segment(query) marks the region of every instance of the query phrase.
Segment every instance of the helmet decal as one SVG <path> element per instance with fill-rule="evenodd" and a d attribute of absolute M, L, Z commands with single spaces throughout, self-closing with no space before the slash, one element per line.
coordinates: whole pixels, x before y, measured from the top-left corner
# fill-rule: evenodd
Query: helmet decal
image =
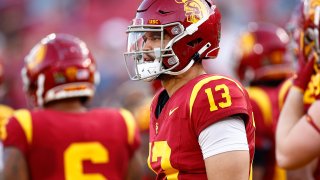
<path fill-rule="evenodd" d="M 56 84 L 65 83 L 66 81 L 66 79 L 63 73 L 59 72 L 55 72 L 57 73 L 53 73 L 54 81 Z"/>
<path fill-rule="evenodd" d="M 252 33 L 246 33 L 241 37 L 240 42 L 240 47 L 243 54 L 242 55 L 243 57 L 247 57 L 250 53 L 252 53 L 253 48 L 254 50 L 255 40 L 256 42 L 255 38 Z"/>
<path fill-rule="evenodd" d="M 175 0 L 178 4 L 182 4 L 183 2 L 184 6 L 185 15 L 187 18 L 187 22 L 189 22 L 193 24 L 197 22 L 205 16 L 206 16 L 210 13 L 207 11 L 206 4 L 202 3 L 204 2 L 200 0 Z"/>
<path fill-rule="evenodd" d="M 28 69 L 32 69 L 42 62 L 44 59 L 46 52 L 47 49 L 45 45 L 41 44 L 36 45 L 31 51 L 30 54 L 26 59 L 26 60 L 28 64 L 28 66 L 27 64 Z"/>
<path fill-rule="evenodd" d="M 160 21 L 161 20 L 155 19 L 149 19 L 148 22 L 148 24 L 153 25 L 157 25 L 161 24 Z"/>
<path fill-rule="evenodd" d="M 76 80 L 77 70 L 77 68 L 75 67 L 70 67 L 66 69 L 66 75 L 68 79 L 69 80 L 73 81 Z"/>

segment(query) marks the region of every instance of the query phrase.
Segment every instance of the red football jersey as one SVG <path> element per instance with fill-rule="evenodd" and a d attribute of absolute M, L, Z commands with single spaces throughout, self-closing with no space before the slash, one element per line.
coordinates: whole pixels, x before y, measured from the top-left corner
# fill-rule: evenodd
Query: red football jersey
<path fill-rule="evenodd" d="M 249 146 L 251 163 L 254 152 L 254 126 L 252 114 L 252 110 L 247 93 L 241 85 L 236 81 L 226 77 L 211 75 L 202 75 L 190 81 L 174 93 L 165 104 L 158 118 L 155 115 L 159 101 L 159 97 L 163 90 L 158 92 L 154 98 L 151 107 L 150 136 L 149 153 L 148 162 L 149 166 L 157 175 L 157 179 L 207 179 L 206 170 L 200 146 L 198 142 L 198 138 L 202 130 L 214 123 L 226 117 L 236 115 L 240 115 L 245 119 L 247 138 Z"/>
<path fill-rule="evenodd" d="M 305 108 L 305 112 L 307 112 L 307 111 L 313 102 L 320 98 L 320 73 L 317 73 L 312 75 L 307 87 L 307 89 L 305 91 L 303 99 Z"/>
<path fill-rule="evenodd" d="M 285 179 L 285 171 L 281 169 L 276 166 L 275 151 L 275 127 L 279 117 L 281 109 L 283 105 L 283 101 L 291 85 L 291 80 L 289 80 L 276 87 L 264 86 L 253 86 L 246 88 L 249 94 L 252 107 L 254 113 L 254 117 L 256 125 L 256 131 L 255 135 L 256 141 L 256 150 L 260 150 L 264 152 L 263 154 L 255 154 L 256 162 L 254 158 L 254 164 L 259 164 L 258 160 L 259 161 L 263 161 L 265 169 L 263 179 L 268 180 L 276 179 L 278 180 Z M 262 155 L 264 157 L 258 157 Z"/>
<path fill-rule="evenodd" d="M 34 180 L 59 180 L 64 179 L 68 180 L 83 179 L 124 179 L 126 175 L 129 161 L 140 144 L 140 139 L 137 127 L 131 113 L 125 110 L 107 109 L 97 109 L 82 113 L 73 113 L 43 109 L 34 111 L 22 110 L 17 111 L 6 126 L 7 137 L 3 141 L 5 147 L 16 147 L 23 153 L 27 161 L 30 177 Z"/>

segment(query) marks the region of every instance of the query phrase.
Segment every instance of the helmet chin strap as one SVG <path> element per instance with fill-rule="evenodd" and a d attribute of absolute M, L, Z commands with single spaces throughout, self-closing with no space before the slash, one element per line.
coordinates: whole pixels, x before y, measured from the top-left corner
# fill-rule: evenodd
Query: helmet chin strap
<path fill-rule="evenodd" d="M 143 79 L 144 82 L 150 82 L 156 79 L 159 75 L 160 74 L 147 78 Z"/>
<path fill-rule="evenodd" d="M 192 64 L 193 65 L 195 61 L 192 59 L 191 59 L 188 65 L 181 70 L 176 72 L 170 71 L 165 72 L 165 74 L 174 75 L 179 75 L 186 72 L 186 71 L 190 69 L 191 66 L 192 68 Z"/>
<path fill-rule="evenodd" d="M 174 75 L 179 75 L 184 73 L 192 67 L 195 61 L 194 59 L 191 59 L 187 66 L 186 66 L 181 70 L 176 72 L 170 71 L 165 72 L 165 74 Z M 205 44 L 197 53 L 199 57 L 200 56 L 210 47 L 211 47 L 211 43 L 207 42 L 209 43 Z"/>

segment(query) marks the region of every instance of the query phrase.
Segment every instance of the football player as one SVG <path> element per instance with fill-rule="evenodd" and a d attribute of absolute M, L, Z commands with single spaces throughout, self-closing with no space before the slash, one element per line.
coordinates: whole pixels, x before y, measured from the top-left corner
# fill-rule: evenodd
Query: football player
<path fill-rule="evenodd" d="M 320 4 L 320 0 L 304 0 L 303 4 L 302 23 L 300 24 L 301 32 L 299 51 L 299 64 L 300 68 L 297 73 L 296 77 L 293 81 L 293 86 L 290 90 L 279 118 L 279 121 L 276 133 L 276 152 L 278 164 L 287 169 L 294 169 L 305 165 L 314 160 L 318 160 L 320 153 L 320 100 L 320 74 L 319 70 L 320 66 L 319 60 L 320 48 L 319 43 Z M 315 173 L 316 179 L 319 179 L 319 165 Z"/>
<path fill-rule="evenodd" d="M 4 104 L 0 104 L 0 138 L 5 136 L 6 131 L 5 130 L 5 125 L 7 124 L 8 120 L 12 115 L 14 111 L 12 108 Z M 4 95 L 6 93 L 2 91 L 5 91 L 3 87 L 4 75 L 4 68 L 1 57 L 0 58 L 0 95 L 1 100 Z M 1 141 L 0 144 L 0 169 L 4 168 L 3 167 L 3 160 L 2 162 L 3 156 L 3 145 Z"/>
<path fill-rule="evenodd" d="M 86 108 L 85 103 L 93 96 L 98 79 L 95 60 L 84 42 L 74 36 L 65 34 L 50 34 L 35 45 L 25 59 L 25 64 L 22 70 L 22 77 L 26 92 L 31 101 L 36 107 L 32 110 L 17 110 L 6 126 L 6 135 L 3 139 L 4 147 L 4 163 L 3 178 L 12 180 L 17 179 L 21 180 L 28 179 L 38 180 L 49 179 L 64 179 L 68 180 L 83 179 L 124 179 L 128 174 L 128 168 L 131 164 L 131 169 L 138 170 L 138 166 L 133 159 L 135 152 L 139 146 L 140 139 L 136 125 L 132 115 L 128 110 L 99 108 L 90 110 Z M 140 178 L 135 176 L 131 179 Z M 139 175 L 137 171 L 135 175 Z"/>
<path fill-rule="evenodd" d="M 253 179 L 257 180 L 262 179 L 267 180 L 272 179 L 276 180 L 296 178 L 306 179 L 307 174 L 311 177 L 312 172 L 305 169 L 301 169 L 287 172 L 280 168 L 276 165 L 275 150 L 275 128 L 277 124 L 278 117 L 289 88 L 292 84 L 290 79 L 294 72 L 294 63 L 293 56 L 287 56 L 292 52 L 289 46 L 289 37 L 284 29 L 276 25 L 270 23 L 254 22 L 250 22 L 246 30 L 241 34 L 235 50 L 235 59 L 238 64 L 236 70 L 238 76 L 242 82 L 248 84 L 247 88 L 253 109 L 256 126 L 256 134 L 255 138 L 256 146 L 255 154 L 253 162 Z"/>
<path fill-rule="evenodd" d="M 183 0 L 144 0 L 140 5 L 132 24 L 128 28 L 128 42 L 127 51 L 124 55 L 128 72 L 132 80 L 141 80 L 150 81 L 160 79 L 164 89 L 159 90 L 156 94 L 151 105 L 149 155 L 148 162 L 149 166 L 157 175 L 157 179 L 249 179 L 254 150 L 254 133 L 255 129 L 252 114 L 252 110 L 247 92 L 240 83 L 233 79 L 218 75 L 206 74 L 202 65 L 202 60 L 212 59 L 217 56 L 219 48 L 220 32 L 220 12 L 214 3 L 204 0 L 187 1 Z"/>

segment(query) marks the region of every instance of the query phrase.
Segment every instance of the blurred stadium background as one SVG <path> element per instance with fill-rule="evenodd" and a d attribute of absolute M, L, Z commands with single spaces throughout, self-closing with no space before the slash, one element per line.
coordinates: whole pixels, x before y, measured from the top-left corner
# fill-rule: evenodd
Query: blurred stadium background
<path fill-rule="evenodd" d="M 129 91 L 133 90 L 130 87 L 122 85 L 129 79 L 124 65 L 123 54 L 126 44 L 126 29 L 134 15 L 140 0 L 0 0 L 0 58 L 4 65 L 5 79 L 0 91 L 0 95 L 3 103 L 15 108 L 20 108 L 27 107 L 20 77 L 20 70 L 22 66 L 24 57 L 33 45 L 45 36 L 53 32 L 60 33 L 69 33 L 79 37 L 85 41 L 93 53 L 97 61 L 101 75 L 101 82 L 98 88 L 96 96 L 91 105 L 116 106 L 122 104 L 118 101 L 124 92 L 119 93 L 119 87 Z M 295 7 L 299 0 L 215 0 L 216 3 L 222 12 L 223 16 L 222 27 L 221 48 L 219 56 L 215 61 L 206 61 L 208 71 L 235 77 L 233 70 L 232 51 L 235 40 L 240 31 L 245 28 L 246 24 L 251 21 L 261 21 L 272 22 L 281 26 L 285 27 Z M 144 86 L 140 83 L 137 87 L 142 89 L 149 88 L 148 83 Z"/>

